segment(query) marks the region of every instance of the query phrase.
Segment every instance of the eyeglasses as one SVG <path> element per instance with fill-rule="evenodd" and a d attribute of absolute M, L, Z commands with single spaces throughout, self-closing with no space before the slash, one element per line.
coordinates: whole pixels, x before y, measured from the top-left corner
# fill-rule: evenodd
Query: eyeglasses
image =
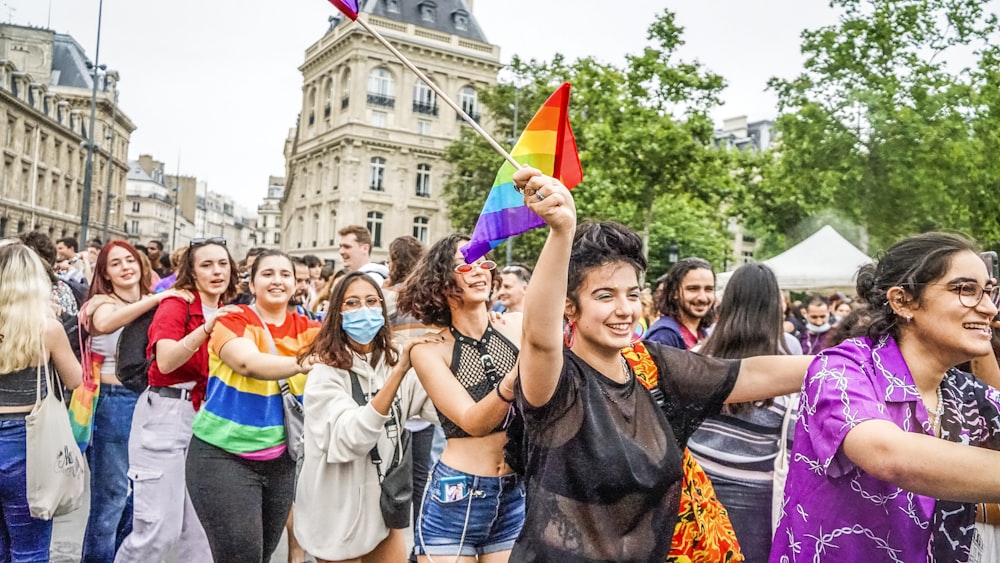
<path fill-rule="evenodd" d="M 455 273 L 466 274 L 472 272 L 474 269 L 479 268 L 486 271 L 492 271 L 496 269 L 497 263 L 490 260 L 484 260 L 473 264 L 461 263 L 454 265 L 453 270 Z"/>
<path fill-rule="evenodd" d="M 194 238 L 190 240 L 190 247 L 197 247 L 208 244 L 215 244 L 223 246 L 227 246 L 227 240 L 222 237 L 218 237 L 204 238 L 198 237 L 200 238 Z"/>
<path fill-rule="evenodd" d="M 963 282 L 952 284 L 926 284 L 949 287 L 953 292 L 957 293 L 960 303 L 967 308 L 975 308 L 980 304 L 984 295 L 989 295 L 989 299 L 995 306 L 1000 304 L 1000 286 L 996 286 L 984 287 L 974 282 Z"/>
<path fill-rule="evenodd" d="M 358 310 L 362 307 L 371 308 L 381 308 L 382 299 L 376 296 L 369 296 L 363 300 L 358 298 L 349 298 L 343 301 L 342 306 L 342 311 L 354 311 Z"/>

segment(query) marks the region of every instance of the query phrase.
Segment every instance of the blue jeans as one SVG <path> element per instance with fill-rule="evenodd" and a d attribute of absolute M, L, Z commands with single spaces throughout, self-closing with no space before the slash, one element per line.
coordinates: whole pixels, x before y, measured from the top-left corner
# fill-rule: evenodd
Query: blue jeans
<path fill-rule="evenodd" d="M 52 531 L 52 521 L 31 518 L 26 496 L 26 433 L 24 419 L 0 420 L 0 563 L 21 563 L 48 562 Z"/>
<path fill-rule="evenodd" d="M 771 508 L 772 490 L 770 485 L 763 487 L 754 487 L 712 476 L 712 481 L 718 499 L 725 506 L 741 549 L 747 563 L 764 562 L 768 561 L 772 543 L 771 520 Z"/>
<path fill-rule="evenodd" d="M 107 563 L 113 561 L 117 550 L 132 528 L 132 496 L 130 491 L 128 473 L 128 445 L 132 416 L 137 402 L 138 394 L 121 386 L 102 383 L 93 421 L 93 441 L 87 452 L 91 475 L 90 511 L 83 542 L 82 563 Z"/>
<path fill-rule="evenodd" d="M 525 488 L 523 480 L 519 476 L 487 477 L 471 475 L 454 469 L 438 461 L 424 493 L 415 533 L 415 550 L 418 555 L 428 554 L 432 556 L 473 556 L 511 550 L 522 528 L 525 514 Z"/>

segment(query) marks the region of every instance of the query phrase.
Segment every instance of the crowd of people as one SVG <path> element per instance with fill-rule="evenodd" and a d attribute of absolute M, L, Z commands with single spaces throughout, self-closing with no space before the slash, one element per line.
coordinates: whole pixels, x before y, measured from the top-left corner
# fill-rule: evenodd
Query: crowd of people
<path fill-rule="evenodd" d="M 158 240 L 141 247 L 122 241 L 79 243 L 30 232 L 0 244 L 0 562 L 48 561 L 53 523 L 30 516 L 27 498 L 25 417 L 35 405 L 38 368 L 49 364 L 69 391 L 87 384 L 98 391 L 83 447 L 90 470 L 90 498 L 82 562 L 182 561 L 267 562 L 288 531 L 289 561 L 434 562 L 885 561 L 1000 561 L 997 529 L 1000 497 L 1000 374 L 992 338 L 1000 289 L 969 238 L 933 232 L 904 239 L 859 272 L 855 296 L 811 294 L 794 303 L 768 267 L 752 263 L 736 269 L 719 300 L 712 264 L 700 258 L 684 258 L 648 287 L 642 238 L 620 223 L 579 223 L 570 192 L 556 180 L 526 167 L 513 176 L 527 206 L 547 223 L 548 234 L 534 270 L 518 263 L 500 267 L 489 255 L 470 262 L 462 254 L 465 235 L 447 235 L 428 248 L 411 236 L 391 241 L 386 265 L 371 261 L 372 235 L 362 226 L 340 230 L 340 271 L 312 256 L 292 257 L 279 250 L 255 248 L 237 262 L 223 238 L 201 238 L 169 253 Z M 146 379 L 137 389 L 122 369 L 136 324 L 151 314 L 145 334 Z M 302 411 L 301 443 L 289 422 L 289 400 Z M 775 466 L 787 465 L 787 482 L 775 486 Z"/>

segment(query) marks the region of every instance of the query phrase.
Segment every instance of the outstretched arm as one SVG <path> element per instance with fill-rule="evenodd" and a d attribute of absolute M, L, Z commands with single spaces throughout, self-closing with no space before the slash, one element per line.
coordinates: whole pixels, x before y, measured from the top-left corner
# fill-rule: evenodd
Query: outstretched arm
<path fill-rule="evenodd" d="M 540 281 L 525 296 L 525 317 L 531 321 L 524 323 L 521 352 L 519 356 L 521 388 L 525 398 L 530 405 L 539 406 L 546 404 L 554 393 L 562 368 L 562 324 L 566 301 L 568 267 L 576 225 L 576 213 L 574 203 L 568 189 L 555 179 L 543 175 L 535 169 L 523 168 L 514 174 L 515 185 L 523 186 L 525 204 L 548 224 L 550 229 L 546 242 L 538 259 L 533 278 Z"/>

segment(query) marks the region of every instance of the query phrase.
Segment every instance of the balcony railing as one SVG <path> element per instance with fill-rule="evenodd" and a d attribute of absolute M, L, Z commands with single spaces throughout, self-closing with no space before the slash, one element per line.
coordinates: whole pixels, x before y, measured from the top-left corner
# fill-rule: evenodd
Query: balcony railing
<path fill-rule="evenodd" d="M 437 116 L 439 111 L 436 103 L 430 103 L 418 101 L 415 100 L 413 103 L 413 112 L 428 115 Z"/>
<path fill-rule="evenodd" d="M 480 123 L 481 114 L 477 112 L 467 112 L 469 115 L 477 124 Z M 456 120 L 465 122 L 463 118 L 460 114 L 456 113 Z"/>
<path fill-rule="evenodd" d="M 367 97 L 367 104 L 392 109 L 394 106 L 394 97 L 386 95 L 368 92 Z"/>

